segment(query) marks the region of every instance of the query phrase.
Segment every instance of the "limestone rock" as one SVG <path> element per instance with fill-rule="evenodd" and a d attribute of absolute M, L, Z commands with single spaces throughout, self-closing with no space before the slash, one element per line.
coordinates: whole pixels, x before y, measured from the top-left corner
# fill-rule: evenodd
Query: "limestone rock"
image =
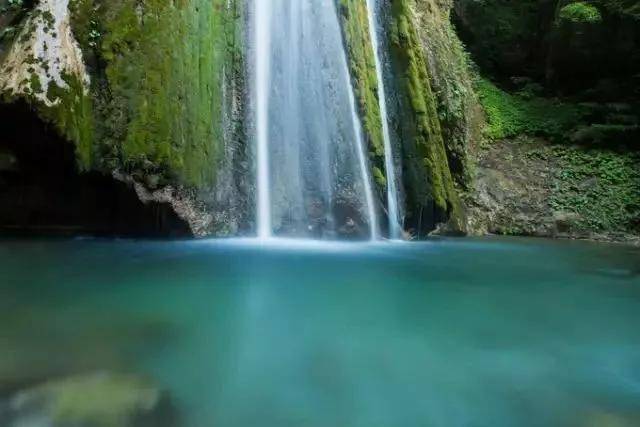
<path fill-rule="evenodd" d="M 51 84 L 63 89 L 69 89 L 66 76 L 73 76 L 82 83 L 86 92 L 90 82 L 82 57 L 82 52 L 72 33 L 68 7 L 69 0 L 41 0 L 27 19 L 6 58 L 0 66 L 0 92 L 13 96 L 30 95 L 48 107 L 56 105 L 61 100 L 48 98 Z"/>

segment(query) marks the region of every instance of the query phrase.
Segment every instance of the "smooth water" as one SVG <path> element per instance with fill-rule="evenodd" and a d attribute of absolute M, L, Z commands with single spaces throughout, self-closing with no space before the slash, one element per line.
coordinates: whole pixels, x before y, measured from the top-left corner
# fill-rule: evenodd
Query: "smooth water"
<path fill-rule="evenodd" d="M 640 251 L 628 247 L 538 240 L 460 240 L 399 244 L 312 244 L 301 241 L 280 241 L 268 246 L 250 241 L 144 242 L 128 241 L 0 241 L 0 392 L 9 385 L 95 370 L 140 373 L 154 377 L 170 394 L 185 427 L 379 426 L 640 426 Z"/>
<path fill-rule="evenodd" d="M 268 238 L 274 235 L 333 239 L 342 234 L 351 234 L 375 238 L 377 234 L 377 221 L 368 162 L 364 153 L 363 141 L 334 0 L 254 0 L 252 11 L 252 48 L 254 82 L 251 88 L 255 114 L 255 136 L 257 148 L 257 228 L 259 237 Z"/>
<path fill-rule="evenodd" d="M 269 109 L 270 51 L 270 24 L 271 20 L 268 2 L 258 0 L 254 2 L 255 9 L 253 14 L 254 20 L 253 30 L 254 34 L 255 81 L 254 86 L 255 111 L 256 119 L 255 118 L 257 152 L 256 183 L 257 194 L 256 211 L 257 237 L 261 239 L 267 239 L 272 235 L 271 204 L 271 183 L 269 163 L 269 122 L 268 113 Z"/>

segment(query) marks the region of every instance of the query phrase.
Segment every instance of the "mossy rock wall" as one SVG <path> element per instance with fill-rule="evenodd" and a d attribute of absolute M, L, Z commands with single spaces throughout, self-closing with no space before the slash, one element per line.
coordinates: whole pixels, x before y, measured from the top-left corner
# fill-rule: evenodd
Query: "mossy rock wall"
<path fill-rule="evenodd" d="M 388 60 L 390 65 L 386 79 L 388 86 L 387 100 L 392 119 L 392 133 L 402 152 L 402 176 L 406 199 L 406 226 L 418 234 L 423 234 L 433 229 L 438 223 L 448 221 L 452 231 L 462 231 L 462 216 L 454 181 L 463 189 L 471 180 L 471 171 L 467 151 L 479 128 L 476 122 L 477 104 L 471 82 L 467 57 L 449 21 L 450 2 L 433 2 L 395 1 L 383 3 L 381 13 L 387 39 L 381 40 L 383 61 Z M 382 133 L 375 62 L 369 31 L 366 0 L 340 0 L 337 2 L 350 61 L 350 69 L 354 83 L 369 149 L 369 156 L 380 194 L 384 194 L 387 179 L 384 167 L 384 145 Z"/>
<path fill-rule="evenodd" d="M 241 6 L 234 1 L 220 0 L 188 0 L 173 2 L 158 0 L 137 1 L 131 0 L 72 0 L 70 5 L 73 29 L 94 77 L 92 88 L 96 120 L 96 137 L 92 152 L 106 169 L 122 168 L 129 173 L 151 174 L 197 188 L 215 184 L 217 168 L 225 138 L 223 122 L 228 111 L 229 86 L 242 75 Z"/>
<path fill-rule="evenodd" d="M 413 15 L 416 22 L 416 31 L 421 43 L 429 70 L 430 81 L 437 104 L 437 109 L 450 168 L 454 179 L 458 187 L 465 190 L 472 180 L 473 168 L 470 154 L 474 149 L 474 142 L 479 140 L 483 120 L 478 100 L 473 87 L 473 73 L 468 55 L 451 23 L 451 12 L 454 3 L 450 0 L 431 0 L 415 2 Z"/>
<path fill-rule="evenodd" d="M 4 102 L 25 98 L 44 120 L 53 124 L 61 135 L 75 144 L 79 169 L 129 177 L 152 191 L 170 186 L 179 190 L 181 197 L 202 204 L 201 212 L 212 212 L 214 218 L 210 232 L 218 234 L 236 233 L 243 222 L 248 227 L 248 181 L 250 173 L 244 128 L 244 21 L 242 0 L 42 0 L 38 2 L 23 2 L 19 8 L 7 7 L 7 1 L 0 0 L 0 22 L 11 23 L 16 29 L 0 37 L 0 93 Z"/>
<path fill-rule="evenodd" d="M 403 176 L 407 202 L 407 225 L 420 235 L 431 230 L 439 223 L 448 223 L 448 232 L 461 232 L 464 228 L 463 213 L 449 163 L 442 124 L 438 113 L 439 101 L 433 89 L 432 70 L 420 32 L 421 22 L 417 10 L 425 4 L 409 0 L 397 0 L 389 3 L 389 12 L 390 24 L 388 30 L 390 54 L 393 71 L 394 89 L 399 106 L 398 121 L 397 125 L 403 148 Z"/>
<path fill-rule="evenodd" d="M 32 10 L 11 8 L 1 5 L 0 20 L 22 27 L 3 36 L 3 80 L 1 89 L 6 102 L 21 97 L 29 99 L 44 118 L 57 126 L 61 133 L 76 144 L 79 164 L 83 169 L 116 170 L 153 177 L 196 188 L 213 187 L 225 139 L 237 137 L 228 133 L 230 126 L 236 134 L 238 127 L 228 123 L 239 116 L 237 102 L 243 79 L 242 50 L 243 46 L 241 2 L 222 0 L 143 1 L 125 0 L 43 0 Z"/>

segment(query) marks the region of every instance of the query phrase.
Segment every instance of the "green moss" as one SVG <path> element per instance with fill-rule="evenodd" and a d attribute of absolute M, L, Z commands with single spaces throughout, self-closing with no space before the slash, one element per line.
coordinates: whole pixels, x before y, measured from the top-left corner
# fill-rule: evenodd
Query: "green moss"
<path fill-rule="evenodd" d="M 500 139 L 515 136 L 519 134 L 541 135 L 557 139 L 563 137 L 566 133 L 579 124 L 587 112 L 586 108 L 573 104 L 569 104 L 544 98 L 534 97 L 529 93 L 523 94 L 511 94 L 502 90 L 486 79 L 480 79 L 477 83 L 477 89 L 481 103 L 487 116 L 487 125 L 485 129 L 485 135 L 490 139 Z"/>
<path fill-rule="evenodd" d="M 154 385 L 144 380 L 123 375 L 96 374 L 91 376 L 79 377 L 72 377 L 60 381 L 48 383 L 32 391 L 32 398 L 46 400 L 50 405 L 51 417 L 56 424 L 67 425 L 89 425 L 103 427 L 112 427 L 129 425 L 133 418 L 153 409 L 160 399 L 160 393 Z"/>
<path fill-rule="evenodd" d="M 382 172 L 378 167 L 374 166 L 372 169 L 373 173 L 373 178 L 377 185 L 381 188 L 386 188 L 387 184 L 387 180 Z"/>
<path fill-rule="evenodd" d="M 463 189 L 472 181 L 471 164 L 469 157 L 472 142 L 478 137 L 482 121 L 477 108 L 477 98 L 474 91 L 471 75 L 471 61 L 452 25 L 449 6 L 436 3 L 432 1 L 424 1 L 415 5 L 419 8 L 416 14 L 419 21 L 419 32 L 432 69 L 431 76 L 433 88 L 438 102 L 438 112 L 450 166 L 455 180 Z"/>
<path fill-rule="evenodd" d="M 404 96 L 408 116 L 404 117 L 406 128 L 404 138 L 405 162 L 411 163 L 407 166 L 411 171 L 408 177 L 409 199 L 416 205 L 429 204 L 422 195 L 426 195 L 440 212 L 445 212 L 456 229 L 462 229 L 462 213 L 460 203 L 454 187 L 446 153 L 437 107 L 437 99 L 432 89 L 429 69 L 413 19 L 414 0 L 398 0 L 391 5 L 392 22 L 390 36 L 394 63 L 399 81 L 399 89 Z"/>
<path fill-rule="evenodd" d="M 152 0 L 141 3 L 135 0 L 73 0 L 70 5 L 73 29 L 87 59 L 96 56 L 101 69 L 95 70 L 92 90 L 97 124 L 95 149 L 105 168 L 119 167 L 131 173 L 142 170 L 153 170 L 187 185 L 198 187 L 213 185 L 223 139 L 223 93 L 225 82 L 237 71 L 237 63 L 241 57 L 240 12 L 235 1 L 219 0 L 186 0 L 175 2 Z"/>
<path fill-rule="evenodd" d="M 100 21 L 100 6 L 93 1 L 87 0 L 71 0 L 69 4 L 69 8 L 71 15 L 71 23 L 76 39 L 81 47 L 82 51 L 86 54 L 99 46 L 99 40 L 104 30 Z"/>
<path fill-rule="evenodd" d="M 40 78 L 36 73 L 32 74 L 29 82 L 29 86 L 32 93 L 37 94 L 42 93 L 43 91 L 42 85 L 40 79 Z"/>
<path fill-rule="evenodd" d="M 67 139 L 75 143 L 78 163 L 81 170 L 88 170 L 92 168 L 94 156 L 94 121 L 92 100 L 85 92 L 84 85 L 76 76 L 64 75 L 63 79 L 68 87 L 64 88 L 57 86 L 54 82 L 50 82 L 46 94 L 48 100 L 54 104 L 50 107 L 40 106 L 38 108 L 44 118 L 55 125 L 59 132 Z"/>
<path fill-rule="evenodd" d="M 558 15 L 561 20 L 577 23 L 586 23 L 591 24 L 601 22 L 602 18 L 601 14 L 597 7 L 591 4 L 584 2 L 574 2 L 562 7 Z"/>
<path fill-rule="evenodd" d="M 379 106 L 379 98 L 375 59 L 369 32 L 369 27 L 367 5 L 365 0 L 340 0 L 339 7 L 341 14 L 342 28 L 348 53 L 350 71 L 352 78 L 369 150 L 369 156 L 374 168 L 374 174 L 378 173 L 381 179 L 375 179 L 380 191 L 386 191 L 385 185 L 380 183 L 386 183 L 384 161 L 385 155 L 381 113 Z"/>
<path fill-rule="evenodd" d="M 476 59 L 482 67 L 490 70 L 501 69 L 514 59 L 521 55 L 526 55 L 525 51 L 535 38 L 537 33 L 540 20 L 539 13 L 541 9 L 541 2 L 537 0 L 456 0 L 456 8 L 462 16 L 464 30 L 468 32 L 467 36 L 470 40 L 473 53 L 476 54 Z"/>

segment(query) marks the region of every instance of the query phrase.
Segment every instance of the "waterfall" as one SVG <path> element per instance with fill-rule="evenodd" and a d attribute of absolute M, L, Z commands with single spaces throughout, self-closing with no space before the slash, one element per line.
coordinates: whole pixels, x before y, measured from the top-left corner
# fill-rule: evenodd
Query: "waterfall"
<path fill-rule="evenodd" d="M 268 238 L 272 235 L 271 225 L 269 157 L 268 142 L 269 137 L 268 132 L 268 96 L 270 63 L 269 59 L 270 29 L 269 9 L 267 0 L 255 0 L 254 31 L 255 38 L 254 42 L 255 68 L 256 131 L 257 151 L 257 210 L 256 217 L 258 237 L 262 239 Z"/>
<path fill-rule="evenodd" d="M 402 239 L 403 235 L 402 230 L 401 219 L 399 214 L 398 191 L 396 183 L 396 177 L 395 164 L 389 129 L 389 122 L 387 110 L 386 96 L 382 65 L 380 58 L 380 54 L 377 28 L 376 7 L 376 0 L 367 0 L 368 20 L 370 37 L 373 50 L 376 68 L 376 74 L 378 86 L 378 94 L 379 108 L 381 116 L 383 139 L 385 154 L 385 165 L 387 181 L 387 198 L 389 225 L 389 234 L 391 239 Z"/>
<path fill-rule="evenodd" d="M 256 175 L 256 219 L 258 237 L 265 239 L 272 237 L 300 237 L 322 239 L 334 239 L 340 237 L 378 238 L 377 219 L 369 167 L 363 139 L 334 0 L 254 0 L 253 15 L 253 77 L 252 92 L 257 162 Z"/>

